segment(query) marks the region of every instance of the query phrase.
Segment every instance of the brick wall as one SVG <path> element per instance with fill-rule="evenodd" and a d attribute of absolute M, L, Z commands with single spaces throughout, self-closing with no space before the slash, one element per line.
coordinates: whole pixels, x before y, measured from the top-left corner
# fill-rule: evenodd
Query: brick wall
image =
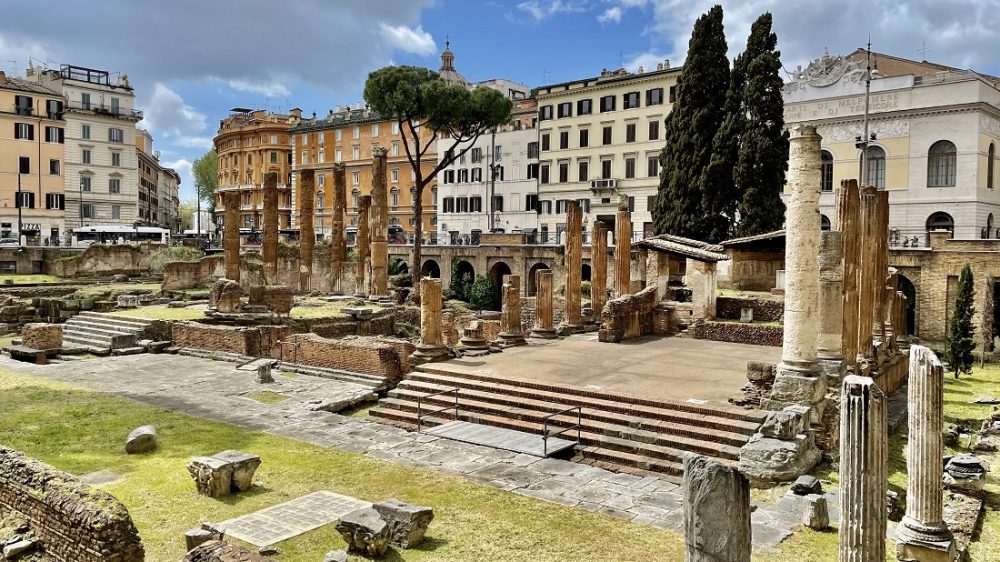
<path fill-rule="evenodd" d="M 731 256 L 731 264 L 728 280 L 719 285 L 739 290 L 754 291 L 768 291 L 775 286 L 776 271 L 784 269 L 784 252 L 752 251 L 748 250 L 744 251 L 729 249 L 725 252 Z"/>
<path fill-rule="evenodd" d="M 21 334 L 22 344 L 26 347 L 41 350 L 59 349 L 62 345 L 62 326 L 53 324 L 37 323 L 30 323 L 22 327 Z"/>
<path fill-rule="evenodd" d="M 160 288 L 165 291 L 189 289 L 211 283 L 225 275 L 224 266 L 224 255 L 218 254 L 204 257 L 196 261 L 188 261 L 170 262 L 164 265 L 164 278 Z"/>
<path fill-rule="evenodd" d="M 285 326 L 240 327 L 212 325 L 195 322 L 175 322 L 172 327 L 172 337 L 175 346 L 225 352 L 257 357 L 270 356 L 277 353 L 277 340 L 287 340 L 292 333 L 292 328 Z"/>
<path fill-rule="evenodd" d="M 27 518 L 32 532 L 38 536 L 45 552 L 50 558 L 60 562 L 138 562 L 144 560 L 144 549 L 137 531 L 126 508 L 110 494 L 87 486 L 71 475 L 28 457 L 15 450 L 0 446 L 0 517 L 13 511 Z"/>
<path fill-rule="evenodd" d="M 602 326 L 598 333 L 599 341 L 606 342 L 619 342 L 623 340 L 653 333 L 654 329 L 654 309 L 658 303 L 656 286 L 650 286 L 635 294 L 632 294 L 608 301 L 602 313 Z"/>
<path fill-rule="evenodd" d="M 716 312 L 717 318 L 723 319 L 740 320 L 741 308 L 753 308 L 753 321 L 768 322 L 783 321 L 783 300 L 779 298 L 774 299 L 750 297 L 734 297 L 718 296 L 716 304 Z"/>
<path fill-rule="evenodd" d="M 314 334 L 295 334 L 288 339 L 298 346 L 286 346 L 286 360 L 291 359 L 290 354 L 297 363 L 353 372 L 385 376 L 392 383 L 398 382 L 409 369 L 408 357 L 415 347 L 408 342 L 370 337 L 352 337 L 341 339 L 327 339 Z"/>
<path fill-rule="evenodd" d="M 726 322 L 703 321 L 694 323 L 689 330 L 695 339 L 699 339 L 737 343 L 741 343 L 770 346 L 782 346 L 783 328 L 779 326 L 772 326 Z"/>

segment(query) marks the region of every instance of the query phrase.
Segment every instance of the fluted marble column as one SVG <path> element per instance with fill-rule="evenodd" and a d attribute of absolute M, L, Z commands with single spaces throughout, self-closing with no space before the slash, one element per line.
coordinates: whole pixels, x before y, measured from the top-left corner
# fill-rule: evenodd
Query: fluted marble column
<path fill-rule="evenodd" d="M 239 191 L 235 190 L 223 191 L 222 197 L 224 210 L 223 238 L 225 277 L 236 282 L 240 282 L 240 249 L 241 245 L 240 234 L 240 211 L 241 199 Z"/>
<path fill-rule="evenodd" d="M 314 170 L 302 170 L 299 177 L 300 181 L 300 261 L 300 271 L 299 290 L 308 292 L 311 288 L 313 264 L 313 256 L 316 237 L 313 221 L 315 200 L 314 187 Z"/>
<path fill-rule="evenodd" d="M 343 162 L 338 162 L 333 165 L 333 197 L 331 227 L 331 262 L 330 266 L 331 280 L 331 292 L 338 294 L 344 292 L 343 279 L 343 265 L 347 257 L 344 219 L 346 208 L 346 170 Z"/>
<path fill-rule="evenodd" d="M 615 298 L 630 294 L 631 274 L 631 241 L 632 227 L 631 214 L 628 210 L 627 200 L 619 202 L 618 210 L 616 214 L 615 235 L 615 249 L 614 253 L 615 265 Z"/>
<path fill-rule="evenodd" d="M 839 562 L 884 562 L 887 519 L 886 502 L 888 488 L 887 481 L 887 412 L 886 397 L 871 378 L 849 374 L 844 378 L 841 397 L 840 445 L 841 523 L 839 533 Z"/>
<path fill-rule="evenodd" d="M 278 205 L 277 172 L 268 172 L 264 174 L 263 193 L 263 210 L 262 243 L 261 253 L 264 266 L 265 278 L 268 283 L 277 283 L 278 235 Z"/>
<path fill-rule="evenodd" d="M 521 326 L 520 301 L 520 275 L 506 275 L 503 280 L 501 296 L 502 297 L 501 330 L 499 337 L 503 346 L 514 346 L 526 344 Z"/>
<path fill-rule="evenodd" d="M 358 218 L 355 246 L 356 257 L 355 284 L 355 295 L 364 297 L 368 295 L 368 285 L 366 281 L 370 264 L 369 240 L 369 217 L 371 205 L 371 196 L 362 196 L 359 201 Z"/>
<path fill-rule="evenodd" d="M 371 297 L 388 297 L 387 263 L 388 259 L 388 242 L 387 238 L 388 224 L 388 202 L 386 162 L 387 152 L 385 148 L 376 145 L 371 148 L 373 152 L 372 167 L 372 185 L 371 194 L 372 204 L 369 218 L 371 263 Z"/>
<path fill-rule="evenodd" d="M 856 372 L 858 345 L 859 293 L 859 278 L 861 233 L 859 188 L 856 180 L 844 180 L 837 194 L 837 230 L 841 232 L 843 249 L 842 354 L 849 370 Z"/>
<path fill-rule="evenodd" d="M 607 276 L 608 270 L 607 235 L 607 225 L 601 221 L 594 221 L 592 230 L 591 251 L 591 304 L 595 322 L 600 324 L 602 311 L 607 299 Z"/>
<path fill-rule="evenodd" d="M 909 432 L 907 448 L 907 477 L 906 514 L 897 528 L 896 537 L 897 558 L 904 561 L 927 562 L 951 562 L 955 554 L 955 541 L 943 518 L 942 454 L 943 444 L 943 367 L 937 356 L 925 346 L 912 346 L 910 350 L 908 388 L 908 418 Z"/>
<path fill-rule="evenodd" d="M 533 338 L 553 339 L 557 337 L 553 324 L 553 272 L 548 269 L 540 269 L 535 272 L 536 278 L 535 319 L 531 334 Z"/>
<path fill-rule="evenodd" d="M 447 347 L 443 344 L 442 331 L 442 291 L 440 279 L 424 278 L 420 280 L 420 300 L 421 306 L 420 341 L 410 359 L 411 365 L 447 360 L 451 355 Z"/>
<path fill-rule="evenodd" d="M 565 289 L 565 309 L 563 326 L 573 331 L 582 331 L 581 297 L 582 271 L 582 212 L 579 205 L 575 200 L 567 203 L 567 222 L 565 252 L 566 282 Z"/>

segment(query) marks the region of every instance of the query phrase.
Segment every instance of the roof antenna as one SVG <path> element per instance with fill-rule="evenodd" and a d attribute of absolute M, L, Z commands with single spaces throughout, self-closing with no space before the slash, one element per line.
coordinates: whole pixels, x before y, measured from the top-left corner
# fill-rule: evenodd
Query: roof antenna
<path fill-rule="evenodd" d="M 926 53 L 930 50 L 926 45 L 926 41 L 922 41 L 922 44 L 921 48 L 917 49 L 917 50 L 921 55 L 924 59 L 924 62 L 926 62 Z"/>

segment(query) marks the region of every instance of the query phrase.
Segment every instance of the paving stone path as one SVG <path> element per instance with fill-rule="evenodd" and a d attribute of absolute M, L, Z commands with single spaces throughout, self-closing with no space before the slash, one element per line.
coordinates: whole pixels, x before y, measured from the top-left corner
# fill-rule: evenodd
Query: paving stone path
<path fill-rule="evenodd" d="M 0 357 L 0 368 L 36 375 L 97 391 L 113 394 L 201 418 L 215 420 L 344 451 L 361 453 L 397 464 L 430 469 L 459 476 L 508 491 L 677 532 L 683 532 L 682 497 L 678 485 L 658 478 L 623 474 L 558 459 L 538 457 L 474 445 L 411 432 L 359 418 L 308 409 L 308 404 L 318 399 L 329 399 L 366 389 L 356 384 L 302 375 L 286 376 L 275 370 L 273 384 L 257 384 L 254 373 L 237 370 L 234 364 L 185 356 L 146 354 L 92 359 L 52 365 L 38 366 Z M 795 515 L 763 506 L 753 513 L 754 548 L 758 551 L 770 549 L 792 534 L 792 528 L 800 523 Z M 246 395 L 265 390 L 288 396 L 287 400 L 269 404 L 254 401 Z"/>
<path fill-rule="evenodd" d="M 344 515 L 356 510 L 371 507 L 372 503 L 327 491 L 319 491 L 236 518 L 221 522 L 217 525 L 223 529 L 226 535 L 234 537 L 259 547 L 271 545 L 304 533 L 335 521 Z"/>

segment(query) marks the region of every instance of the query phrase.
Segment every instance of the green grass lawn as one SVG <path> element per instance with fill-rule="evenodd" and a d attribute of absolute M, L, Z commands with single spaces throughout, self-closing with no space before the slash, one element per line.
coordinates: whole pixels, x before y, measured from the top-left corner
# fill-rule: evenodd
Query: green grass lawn
<path fill-rule="evenodd" d="M 171 308 L 166 305 L 151 305 L 149 306 L 144 306 L 133 309 L 125 309 L 113 311 L 112 314 L 122 316 L 148 319 L 153 320 L 197 320 L 205 318 L 204 310 L 193 308 Z"/>
<path fill-rule="evenodd" d="M 346 317 L 342 312 L 342 308 L 353 306 L 352 301 L 345 300 L 329 301 L 314 297 L 309 297 L 302 300 L 291 310 L 291 318 L 309 319 L 331 317 Z M 369 308 L 377 308 L 370 305 Z"/>
<path fill-rule="evenodd" d="M 137 283 L 129 282 L 127 283 L 98 283 L 92 284 L 82 287 L 73 294 L 72 298 L 109 298 L 113 299 L 122 294 L 127 294 L 132 292 L 159 293 L 161 285 L 158 283 Z"/>
<path fill-rule="evenodd" d="M 50 275 L 38 274 L 10 274 L 8 275 L 0 275 L 0 288 L 7 280 L 11 280 L 15 285 L 20 284 L 56 283 L 71 282 L 72 280 L 62 278 Z"/>

